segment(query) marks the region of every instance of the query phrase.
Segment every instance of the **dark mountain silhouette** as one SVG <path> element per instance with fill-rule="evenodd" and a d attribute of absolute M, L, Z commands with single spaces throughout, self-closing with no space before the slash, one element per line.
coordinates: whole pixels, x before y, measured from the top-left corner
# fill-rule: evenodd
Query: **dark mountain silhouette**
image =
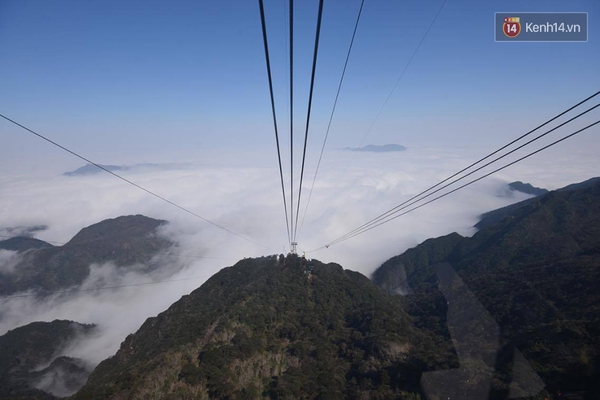
<path fill-rule="evenodd" d="M 480 221 L 474 226 L 479 229 L 482 229 L 497 223 L 503 219 L 511 216 L 515 212 L 520 209 L 536 202 L 537 198 L 531 198 L 502 208 L 485 213 L 480 216 Z M 599 182 L 600 182 L 600 178 L 593 178 L 580 183 L 572 184 L 560 189 L 556 190 L 556 192 L 567 192 L 592 186 Z"/>
<path fill-rule="evenodd" d="M 127 165 L 113 165 L 97 164 L 105 169 L 112 172 L 121 171 L 128 171 L 138 169 L 159 169 L 163 170 L 168 169 L 181 169 L 187 167 L 192 164 L 178 163 L 167 163 L 163 164 L 151 163 L 139 163 L 141 164 Z M 73 171 L 64 172 L 63 175 L 71 177 L 76 176 L 87 176 L 105 172 L 100 168 L 93 164 L 87 164 Z"/>
<path fill-rule="evenodd" d="M 95 328 L 93 325 L 85 325 L 70 321 L 56 320 L 52 322 L 36 322 L 12 330 L 0 337 L 0 399 L 15 398 L 54 399 L 56 395 L 62 397 L 72 394 L 83 386 L 90 372 L 88 367 L 80 360 L 59 355 L 69 342 L 93 333 Z"/>
<path fill-rule="evenodd" d="M 510 190 L 532 195 L 536 196 L 540 196 L 548 193 L 548 190 L 540 188 L 535 187 L 528 183 L 524 183 L 520 181 L 516 181 L 509 184 L 508 186 Z"/>
<path fill-rule="evenodd" d="M 474 296 L 468 303 L 481 305 L 480 315 L 490 315 L 487 319 L 497 325 L 487 331 L 498 333 L 496 339 L 486 341 L 465 335 L 465 331 L 482 331 L 481 319 L 473 318 L 461 322 L 462 335 L 469 347 L 495 356 L 479 359 L 479 367 L 452 375 L 457 383 L 464 374 L 476 371 L 491 382 L 492 398 L 506 398 L 514 389 L 514 380 L 527 359 L 533 371 L 542 379 L 550 393 L 576 391 L 585 393 L 586 398 L 598 398 L 600 391 L 600 294 L 597 289 L 600 285 L 600 180 L 594 179 L 537 197 L 487 214 L 482 229 L 471 238 L 463 238 L 456 234 L 430 240 L 387 261 L 373 275 L 373 281 L 388 291 L 410 293 L 405 299 L 418 326 L 440 331 L 447 329 L 461 331 L 449 321 L 450 305 L 462 300 L 448 300 L 460 286 L 464 296 Z M 444 268 L 445 280 L 456 282 L 443 290 L 440 268 Z M 468 307 L 462 307 L 462 314 L 467 313 Z M 519 368 L 511 364 L 519 360 Z"/>
<path fill-rule="evenodd" d="M 63 173 L 64 176 L 80 176 L 91 175 L 103 172 L 103 170 L 99 168 L 95 165 L 87 163 L 86 165 L 76 169 L 76 170 Z M 120 171 L 127 170 L 130 168 L 126 166 L 109 165 L 97 164 L 109 171 Z"/>
<path fill-rule="evenodd" d="M 345 150 L 361 152 L 375 152 L 379 153 L 384 152 L 393 152 L 406 151 L 407 149 L 406 147 L 401 145 L 395 144 L 389 144 L 385 145 L 368 145 L 361 147 L 356 148 L 346 147 Z"/>
<path fill-rule="evenodd" d="M 54 247 L 49 243 L 33 238 L 29 237 L 17 236 L 19 237 L 8 238 L 10 239 L 0 241 L 0 249 L 20 252 L 24 252 L 28 250 L 34 249 L 38 249 L 49 248 Z"/>
<path fill-rule="evenodd" d="M 560 192 L 571 191 L 590 187 L 600 183 L 600 177 L 596 177 L 585 181 L 578 183 L 571 184 L 563 188 L 558 189 L 555 191 Z"/>
<path fill-rule="evenodd" d="M 37 248 L 24 253 L 20 261 L 11 273 L 0 273 L 0 295 L 8 295 L 22 291 L 35 290 L 41 295 L 48 292 L 72 287 L 80 284 L 88 277 L 91 263 L 113 262 L 120 267 L 143 263 L 148 271 L 159 266 L 148 263 L 153 256 L 171 246 L 170 242 L 156 235 L 156 229 L 167 222 L 137 215 L 106 220 L 83 229 L 66 244 L 62 246 Z M 35 243 L 35 239 L 26 240 L 16 239 L 8 244 L 26 246 Z"/>
<path fill-rule="evenodd" d="M 497 189 L 497 197 L 507 198 L 511 199 L 516 197 L 516 195 L 520 194 L 524 194 L 532 196 L 541 196 L 549 192 L 548 190 L 535 187 L 528 183 L 524 183 L 520 181 L 514 181 L 516 182 L 509 183 Z"/>
<path fill-rule="evenodd" d="M 292 399 L 395 398 L 418 399 L 420 375 L 424 370 L 457 366 L 448 339 L 416 328 L 404 310 L 403 299 L 387 294 L 361 274 L 343 269 L 338 265 L 303 260 L 295 255 L 242 260 L 232 267 L 221 270 L 198 289 L 183 298 L 157 317 L 148 319 L 138 331 L 125 340 L 116 355 L 101 363 L 94 371 L 85 387 L 73 399 L 143 399 L 158 392 L 165 398 L 287 398 Z"/>

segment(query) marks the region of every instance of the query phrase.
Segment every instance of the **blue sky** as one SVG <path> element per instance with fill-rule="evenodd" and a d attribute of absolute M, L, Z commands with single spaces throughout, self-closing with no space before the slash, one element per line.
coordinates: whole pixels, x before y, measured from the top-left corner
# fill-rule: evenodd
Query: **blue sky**
<path fill-rule="evenodd" d="M 189 160 L 223 147 L 275 150 L 257 1 L 57 1 L 4 0 L 0 4 L 0 112 L 100 162 L 152 161 L 162 157 L 166 161 Z M 485 149 L 500 145 L 600 88 L 600 5 L 594 1 L 496 1 L 448 0 L 438 19 L 364 144 L 394 142 L 410 146 L 475 146 Z M 328 149 L 358 146 L 443 1 L 367 0 L 331 131 Z M 326 0 L 315 89 L 310 148 L 320 149 L 360 0 Z M 493 16 L 496 11 L 584 11 L 589 13 L 589 41 L 585 43 L 495 43 L 493 39 Z M 296 138 L 299 149 L 304 125 L 317 6 L 316 1 L 296 1 L 295 42 Z M 265 0 L 280 126 L 286 147 L 288 115 L 285 1 Z M 4 147 L 0 156 L 22 159 L 58 152 L 2 120 L 0 127 Z"/>

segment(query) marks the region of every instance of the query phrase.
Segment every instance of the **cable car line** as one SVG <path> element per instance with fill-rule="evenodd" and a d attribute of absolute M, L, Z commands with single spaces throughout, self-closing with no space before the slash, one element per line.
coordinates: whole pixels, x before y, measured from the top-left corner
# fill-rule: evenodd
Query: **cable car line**
<path fill-rule="evenodd" d="M 118 174 L 65 147 L 35 131 L 9 118 L 2 114 L 0 114 L 1 117 L 38 137 L 86 162 L 95 166 L 102 170 L 127 183 L 173 206 L 220 229 L 225 231 L 237 237 L 261 247 L 266 248 L 268 247 L 241 235 L 202 216 L 163 197 L 154 192 L 149 190 Z"/>
<path fill-rule="evenodd" d="M 259 4 L 263 39 L 267 71 L 272 112 L 276 142 L 278 160 L 282 192 L 288 238 L 289 245 L 292 242 L 290 228 L 288 217 L 287 202 L 286 198 L 281 156 L 277 121 L 273 88 L 270 60 L 266 27 L 264 8 L 263 0 L 259 0 Z"/>
<path fill-rule="evenodd" d="M 373 127 L 379 118 L 383 110 L 386 106 L 406 72 L 410 66 L 415 57 L 428 35 L 445 5 L 448 0 L 444 0 L 421 39 L 417 46 L 413 52 L 408 62 L 405 66 L 400 75 L 377 114 L 358 147 L 361 147 L 364 142 L 366 138 L 370 133 Z"/>
<path fill-rule="evenodd" d="M 88 244 L 73 244 L 69 242 L 61 242 L 48 240 L 44 240 L 33 237 L 27 236 L 14 236 L 0 235 L 0 238 L 6 239 L 19 238 L 24 238 L 38 240 L 50 244 L 56 245 L 49 248 L 45 247 L 39 248 L 35 248 L 35 250 L 53 249 L 67 245 L 68 243 L 70 248 L 74 247 L 85 247 L 90 245 Z M 176 254 L 162 253 L 158 252 L 155 256 L 164 257 L 170 257 L 181 258 L 225 260 L 234 261 L 238 259 L 232 258 L 225 258 L 219 257 L 203 256 L 188 254 Z M 128 249 L 120 249 L 119 251 L 128 253 L 143 254 L 148 254 L 148 251 L 140 251 Z M 104 245 L 99 245 L 94 243 L 94 248 L 112 249 L 112 247 Z"/>
<path fill-rule="evenodd" d="M 592 110 L 600 106 L 600 104 L 595 106 L 552 129 L 522 145 L 474 170 L 463 176 L 458 178 L 453 181 L 418 199 L 411 202 L 416 196 L 395 207 L 387 212 L 356 229 L 329 243 L 329 245 L 335 244 L 341 241 L 359 231 L 366 231 L 370 225 L 373 225 L 380 221 L 405 209 L 423 200 L 465 178 L 496 162 L 535 141 L 545 136 L 555 130 L 561 127 Z"/>
<path fill-rule="evenodd" d="M 434 194 L 455 183 L 492 164 L 537 140 L 538 140 L 552 132 L 597 108 L 600 104 L 594 106 L 564 122 L 544 133 L 487 163 L 428 194 L 420 198 L 419 197 L 445 182 L 485 160 L 544 126 L 551 122 L 560 116 L 569 111 L 600 93 L 600 91 L 594 95 L 579 103 L 575 106 L 562 113 L 504 146 L 476 162 L 440 182 L 435 185 L 400 204 L 366 223 L 331 242 L 330 245 L 358 231 L 366 228 L 370 225 L 376 224 L 377 222 L 410 206 Z"/>
<path fill-rule="evenodd" d="M 20 238 L 24 238 L 37 240 L 42 241 L 49 244 L 55 244 L 59 246 L 62 246 L 68 243 L 63 242 L 60 242 L 48 240 L 44 240 L 36 238 L 31 236 L 15 235 L 11 236 L 5 235 L 0 235 L 0 238 L 7 239 Z M 11 251 L 13 250 L 8 250 Z"/>
<path fill-rule="evenodd" d="M 549 144 L 514 161 L 509 163 L 467 183 L 437 197 L 395 216 L 391 217 L 388 219 L 354 234 L 345 238 L 334 244 L 338 244 L 344 241 L 352 238 L 400 217 L 416 210 L 466 187 L 487 177 L 519 162 L 553 146 L 586 130 L 600 123 L 600 120 L 595 122 L 568 135 Z M 311 251 L 318 251 L 329 247 L 335 243 L 331 243 Z"/>
<path fill-rule="evenodd" d="M 284 10 L 284 26 L 285 48 L 283 54 L 286 55 L 289 53 L 289 29 L 288 25 L 289 23 L 289 19 L 288 0 L 283 0 Z M 291 109 L 290 98 L 289 96 L 285 96 L 287 103 L 284 105 L 287 112 L 287 118 L 286 123 L 289 123 L 289 118 L 291 118 L 290 109 Z M 291 88 L 291 83 L 289 69 L 289 57 L 285 65 L 287 74 L 286 79 L 286 88 Z M 289 95 L 289 91 L 285 94 Z"/>
<path fill-rule="evenodd" d="M 100 287 L 99 288 L 79 289 L 57 291 L 48 293 L 41 293 L 44 294 L 50 295 L 63 294 L 82 292 L 91 292 L 103 290 L 116 289 L 130 287 L 144 286 L 164 283 L 168 283 L 199 279 L 205 278 L 209 278 L 213 275 L 206 275 L 204 276 L 199 276 L 167 280 L 147 282 L 144 283 L 128 284 Z M 30 294 L 25 294 L 4 296 L 0 296 L 0 300 L 10 299 L 15 298 L 32 297 L 36 297 L 40 294 L 37 293 L 35 294 L 28 293 Z"/>
<path fill-rule="evenodd" d="M 348 233 L 349 234 L 362 228 L 372 222 L 376 222 L 375 220 L 385 216 L 392 211 L 417 198 L 469 169 L 482 162 L 531 134 L 536 131 L 552 122 L 600 94 L 600 90 L 594 94 L 590 96 L 564 111 L 517 138 L 505 145 L 466 167 L 441 181 L 416 195 L 397 206 L 387 212 L 382 214 Z"/>
<path fill-rule="evenodd" d="M 401 73 L 399 77 L 396 81 L 394 85 L 370 126 L 357 147 L 360 148 L 363 144 L 370 133 L 396 89 L 415 57 L 427 37 L 433 26 L 437 20 L 447 1 L 448 0 L 444 0 L 421 39 Z M 343 176 L 350 165 L 356 153 L 357 152 L 353 152 L 347 165 L 346 166 L 342 175 Z"/>
<path fill-rule="evenodd" d="M 319 5 L 317 23 L 315 38 L 314 50 L 312 68 L 310 85 L 308 106 L 306 122 L 304 144 L 300 178 L 300 182 L 298 194 L 297 208 L 295 220 L 295 227 L 293 235 L 293 241 L 296 242 L 296 237 L 298 226 L 298 218 L 300 210 L 300 206 L 305 162 L 308 137 L 312 104 L 315 77 L 319 44 L 323 7 L 324 0 L 320 0 Z"/>
<path fill-rule="evenodd" d="M 320 166 L 327 141 L 332 121 L 336 108 L 341 89 L 344 79 L 348 63 L 359 24 L 365 0 L 362 0 L 352 36 L 348 50 L 342 73 L 335 98 L 331 114 L 328 123 L 322 147 L 320 153 L 308 198 L 300 226 L 300 233 L 301 233 L 313 192 L 316 179 Z"/>
<path fill-rule="evenodd" d="M 293 173 L 294 169 L 293 156 L 293 84 L 293 0 L 289 0 L 289 45 L 290 79 L 290 162 L 291 166 L 290 173 L 290 218 L 291 232 L 294 231 L 293 221 L 294 201 L 293 190 L 294 184 Z"/>

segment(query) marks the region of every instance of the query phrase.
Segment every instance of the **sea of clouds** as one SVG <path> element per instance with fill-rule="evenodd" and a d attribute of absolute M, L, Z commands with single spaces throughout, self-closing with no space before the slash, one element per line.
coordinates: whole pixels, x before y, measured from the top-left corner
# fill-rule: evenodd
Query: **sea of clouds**
<path fill-rule="evenodd" d="M 81 289 L 92 289 L 101 286 L 125 286 L 112 289 L 58 293 L 42 301 L 30 296 L 0 299 L 0 334 L 33 321 L 71 320 L 99 325 L 95 336 L 67 345 L 60 354 L 81 358 L 93 365 L 114 354 L 127 335 L 136 331 L 147 318 L 156 315 L 199 286 L 211 275 L 245 257 L 284 253 L 289 251 L 277 163 L 271 153 L 252 152 L 227 161 L 222 155 L 219 163 L 170 165 L 162 169 L 134 168 L 121 172 L 124 177 L 248 239 L 244 240 L 168 204 L 106 173 L 68 178 L 57 171 L 40 169 L 0 175 L 0 228 L 44 226 L 48 229 L 34 232 L 35 237 L 54 243 L 66 243 L 81 229 L 102 220 L 123 215 L 140 214 L 170 222 L 158 232 L 177 244 L 170 251 L 155 258 L 163 267 L 148 274 L 133 268 L 122 274 L 113 264 L 92 265 L 90 274 Z M 447 177 L 486 154 L 472 150 L 423 148 L 391 153 L 358 153 L 339 150 L 327 153 L 315 184 L 306 218 L 304 213 L 314 174 L 314 159 L 305 176 L 298 232 L 299 252 L 306 251 L 307 257 L 341 264 L 344 268 L 358 271 L 368 276 L 389 257 L 399 254 L 429 238 L 455 232 L 471 236 L 482 213 L 528 198 L 522 193 L 507 194 L 506 184 L 518 180 L 552 190 L 597 175 L 597 154 L 591 149 L 574 147 L 568 152 L 551 150 L 355 238 L 316 252 L 311 252 Z M 0 254 L 0 271 L 11 273 L 20 255 L 3 250 Z"/>

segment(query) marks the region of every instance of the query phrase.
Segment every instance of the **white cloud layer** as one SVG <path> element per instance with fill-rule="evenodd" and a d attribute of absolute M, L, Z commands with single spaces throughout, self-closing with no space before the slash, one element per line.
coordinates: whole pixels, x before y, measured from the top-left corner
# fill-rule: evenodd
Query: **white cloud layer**
<path fill-rule="evenodd" d="M 117 272 L 114 264 L 92 265 L 92 273 L 83 285 L 84 290 L 100 286 L 122 286 L 161 280 L 190 279 L 152 285 L 130 286 L 116 289 L 57 294 L 39 303 L 34 297 L 0 299 L 0 334 L 30 322 L 65 319 L 98 324 L 100 333 L 86 341 L 72 344 L 64 353 L 95 364 L 115 353 L 127 334 L 136 331 L 146 318 L 156 315 L 184 295 L 201 285 L 210 275 L 242 258 L 287 252 L 287 238 L 278 171 L 272 154 L 265 155 L 253 153 L 236 159 L 230 165 L 223 158 L 219 166 L 197 165 L 178 170 L 132 170 L 122 172 L 126 178 L 174 202 L 266 247 L 261 247 L 216 228 L 107 174 L 79 177 L 66 177 L 52 171 L 0 175 L 0 228 L 47 225 L 49 229 L 35 233 L 37 238 L 54 242 L 66 242 L 82 228 L 105 219 L 122 215 L 139 214 L 170 221 L 160 232 L 178 244 L 170 253 L 158 257 L 164 267 L 146 276 L 134 268 L 125 274 Z M 483 154 L 410 147 L 406 152 L 377 154 L 334 151 L 326 154 L 302 228 L 298 232 L 299 249 L 324 262 L 336 262 L 347 268 L 369 275 L 385 260 L 427 239 L 455 231 L 463 235 L 471 235 L 481 213 L 527 198 L 520 193 L 510 198 L 498 196 L 507 182 L 519 180 L 541 187 L 553 189 L 598 175 L 596 149 L 577 149 L 568 153 L 549 151 L 367 233 L 322 251 L 310 252 L 404 201 L 478 159 Z M 299 221 L 302 221 L 314 170 L 306 170 Z M 15 256 L 12 252 L 1 251 L 0 256 L 0 271 L 11 271 Z"/>

